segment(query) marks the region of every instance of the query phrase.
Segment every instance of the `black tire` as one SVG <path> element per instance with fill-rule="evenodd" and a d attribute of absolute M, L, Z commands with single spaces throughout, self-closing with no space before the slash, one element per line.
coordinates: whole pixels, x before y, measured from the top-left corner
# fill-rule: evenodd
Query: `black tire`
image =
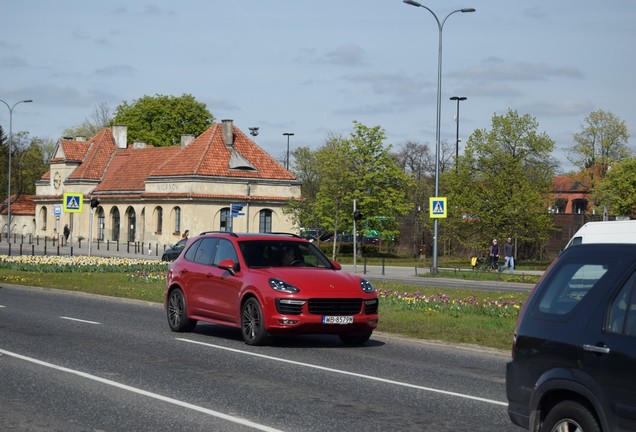
<path fill-rule="evenodd" d="M 181 289 L 173 289 L 169 295 L 167 305 L 167 318 L 170 329 L 175 332 L 189 332 L 193 330 L 198 321 L 188 318 L 187 314 L 185 297 Z"/>
<path fill-rule="evenodd" d="M 249 345 L 264 345 L 267 336 L 264 325 L 262 309 L 256 298 L 249 298 L 243 305 L 241 309 L 241 331 L 244 342 Z"/>
<path fill-rule="evenodd" d="M 170 260 L 167 255 L 163 254 L 161 260 L 165 262 L 171 261 Z"/>
<path fill-rule="evenodd" d="M 352 346 L 360 346 L 365 344 L 370 338 L 372 334 L 372 331 L 361 333 L 343 333 L 339 334 L 341 341 L 347 345 Z"/>
<path fill-rule="evenodd" d="M 575 431 L 580 432 L 602 432 L 595 417 L 585 406 L 573 401 L 563 401 L 556 405 L 550 410 L 539 428 L 539 432 Z"/>

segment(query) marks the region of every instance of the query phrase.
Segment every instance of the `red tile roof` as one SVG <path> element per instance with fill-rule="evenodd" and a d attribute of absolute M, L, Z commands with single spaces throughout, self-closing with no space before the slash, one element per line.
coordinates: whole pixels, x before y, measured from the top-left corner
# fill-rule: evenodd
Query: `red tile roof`
<path fill-rule="evenodd" d="M 153 172 L 150 176 L 186 176 L 191 175 L 196 176 L 257 178 L 287 180 L 295 180 L 294 175 L 286 169 L 237 128 L 233 127 L 234 142 L 232 147 L 227 146 L 223 140 L 221 123 L 214 124 L 176 155 L 167 163 Z M 256 170 L 240 169 L 230 169 L 230 161 L 233 150 L 252 165 Z"/>
<path fill-rule="evenodd" d="M 73 180 L 95 180 L 100 182 L 94 191 L 103 194 L 112 191 L 120 192 L 143 193 L 146 179 L 153 177 L 193 176 L 214 177 L 254 178 L 294 181 L 296 177 L 237 128 L 233 127 L 234 142 L 232 146 L 226 145 L 222 135 L 222 124 L 215 123 L 185 147 L 180 146 L 133 148 L 121 149 L 117 148 L 110 128 L 104 128 L 88 141 L 63 140 L 59 142 L 66 159 L 57 158 L 50 161 L 81 161 L 80 165 L 67 178 Z M 230 168 L 231 161 L 238 161 L 252 169 L 242 167 Z M 47 171 L 41 180 L 49 180 L 51 174 Z"/>
<path fill-rule="evenodd" d="M 68 178 L 74 180 L 101 180 L 112 156 L 117 150 L 117 148 L 110 128 L 104 128 L 95 135 L 89 142 L 89 147 L 81 165 L 74 170 Z"/>
<path fill-rule="evenodd" d="M 84 158 L 90 146 L 90 142 L 84 141 L 79 141 L 67 139 L 62 139 L 59 144 L 64 154 L 64 159 L 58 158 L 51 159 L 51 162 L 70 161 L 74 161 L 81 162 Z"/>
<path fill-rule="evenodd" d="M 143 192 L 145 189 L 145 180 L 156 170 L 165 164 L 181 150 L 179 146 L 171 146 L 169 147 L 163 147 L 129 148 L 124 150 L 120 150 L 114 154 L 100 183 L 94 190 L 95 192 L 112 191 Z"/>
<path fill-rule="evenodd" d="M 17 215 L 35 215 L 36 206 L 34 201 L 35 195 L 11 195 L 11 212 L 12 216 Z M 8 201 L 4 200 L 0 205 L 0 214 L 8 215 Z"/>

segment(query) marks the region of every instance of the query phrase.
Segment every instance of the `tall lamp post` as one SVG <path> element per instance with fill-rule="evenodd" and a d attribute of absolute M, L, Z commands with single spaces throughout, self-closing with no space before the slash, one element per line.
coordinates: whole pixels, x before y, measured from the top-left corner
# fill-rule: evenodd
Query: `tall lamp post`
<path fill-rule="evenodd" d="M 459 139 L 459 102 L 467 100 L 467 98 L 465 97 L 460 97 L 454 96 L 449 99 L 457 102 L 456 124 L 456 148 L 455 163 L 456 173 L 458 170 L 458 165 L 457 167 L 458 159 Z"/>
<path fill-rule="evenodd" d="M 8 193 L 7 220 L 7 241 L 10 241 L 11 227 L 11 183 L 12 141 L 12 120 L 13 110 L 18 104 L 23 103 L 30 103 L 34 101 L 30 100 L 22 100 L 15 103 L 11 106 L 4 100 L 0 100 L 0 102 L 5 104 L 9 110 L 10 115 L 9 118 L 9 135 L 8 158 Z"/>
<path fill-rule="evenodd" d="M 459 12 L 465 13 L 468 12 L 475 12 L 475 8 L 464 8 L 452 11 L 441 21 L 432 10 L 416 1 L 410 0 L 403 0 L 404 3 L 414 6 L 424 8 L 432 14 L 437 23 L 439 31 L 438 66 L 437 101 L 436 130 L 435 174 L 435 197 L 439 197 L 439 168 L 440 162 L 439 158 L 440 154 L 440 132 L 441 110 L 441 92 L 442 70 L 442 39 L 443 27 L 447 19 L 453 14 Z M 433 258 L 431 273 L 437 274 L 438 269 L 438 219 L 434 218 Z"/>
<path fill-rule="evenodd" d="M 289 145 L 290 136 L 294 136 L 294 133 L 292 133 L 286 132 L 288 133 L 283 133 L 283 136 L 287 136 L 287 146 L 286 165 L 286 169 L 289 170 L 289 161 L 290 143 Z"/>

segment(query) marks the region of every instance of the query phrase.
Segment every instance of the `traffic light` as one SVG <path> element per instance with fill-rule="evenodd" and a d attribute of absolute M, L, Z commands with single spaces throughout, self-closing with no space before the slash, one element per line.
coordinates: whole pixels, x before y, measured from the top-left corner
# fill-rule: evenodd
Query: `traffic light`
<path fill-rule="evenodd" d="M 91 198 L 90 202 L 90 206 L 91 208 L 95 208 L 99 206 L 100 203 L 98 199 L 96 198 Z"/>
<path fill-rule="evenodd" d="M 355 211 L 353 216 L 355 221 L 359 221 L 363 219 L 364 218 L 363 214 L 358 211 Z"/>

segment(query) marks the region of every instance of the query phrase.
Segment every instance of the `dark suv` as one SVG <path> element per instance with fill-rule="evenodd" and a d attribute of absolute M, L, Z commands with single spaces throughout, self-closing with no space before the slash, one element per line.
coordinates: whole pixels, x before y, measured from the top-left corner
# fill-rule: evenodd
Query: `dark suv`
<path fill-rule="evenodd" d="M 513 423 L 532 431 L 576 431 L 581 432 L 604 431 L 636 431 L 636 244 L 584 244 L 567 248 L 553 263 L 534 289 L 520 314 L 515 332 L 511 360 L 507 363 L 506 382 L 509 416 Z"/>

